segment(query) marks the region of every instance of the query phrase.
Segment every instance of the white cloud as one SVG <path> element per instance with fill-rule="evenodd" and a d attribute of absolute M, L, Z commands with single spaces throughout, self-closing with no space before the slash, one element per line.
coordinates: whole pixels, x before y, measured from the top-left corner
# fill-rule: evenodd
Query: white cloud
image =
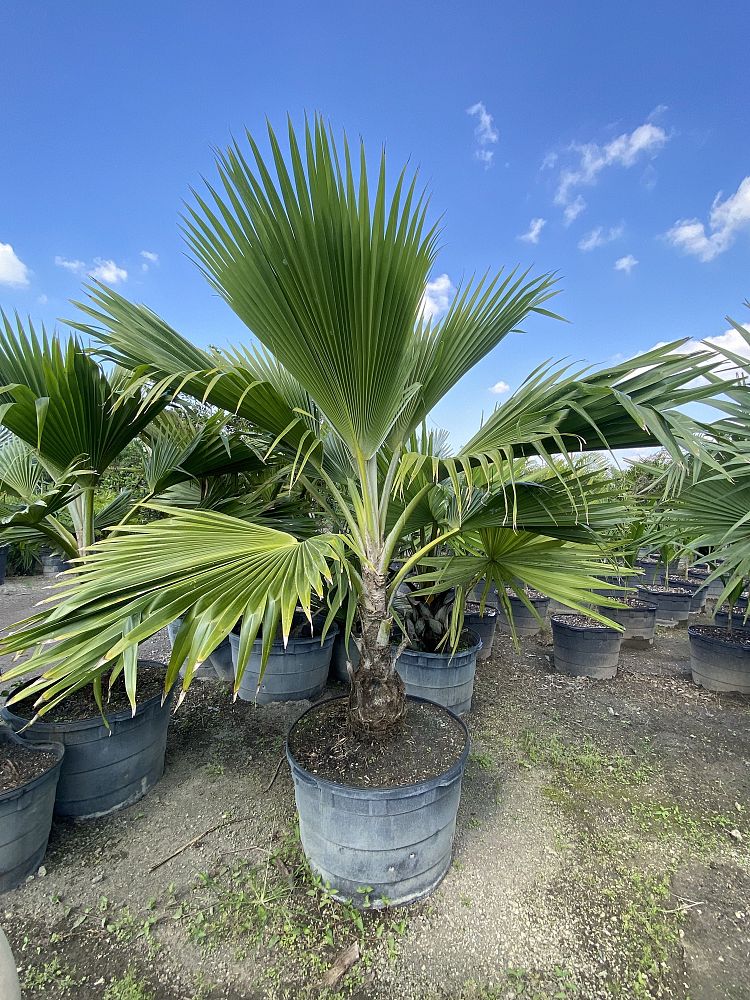
<path fill-rule="evenodd" d="M 57 255 L 54 259 L 55 265 L 76 274 L 82 273 L 86 267 L 85 262 L 77 259 L 70 259 Z"/>
<path fill-rule="evenodd" d="M 11 244 L 0 243 L 0 284 L 18 288 L 28 287 L 31 272 L 15 253 Z"/>
<path fill-rule="evenodd" d="M 639 262 L 631 253 L 617 259 L 614 265 L 614 269 L 618 271 L 622 271 L 629 274 Z"/>
<path fill-rule="evenodd" d="M 143 272 L 147 272 L 151 265 L 158 265 L 160 259 L 157 253 L 145 250 L 140 251 L 140 256 L 144 259 L 141 265 L 141 269 Z"/>
<path fill-rule="evenodd" d="M 579 195 L 569 204 L 565 206 L 564 213 L 564 224 L 568 226 L 586 209 L 586 201 Z"/>
<path fill-rule="evenodd" d="M 606 231 L 602 226 L 595 228 L 581 238 L 578 244 L 578 248 L 582 251 L 587 252 L 619 239 L 624 234 L 624 225 L 621 224 Z"/>
<path fill-rule="evenodd" d="M 488 168 L 493 163 L 494 151 L 490 147 L 498 142 L 499 134 L 493 123 L 493 117 L 487 110 L 483 102 L 479 101 L 466 110 L 467 114 L 477 118 L 477 124 L 475 128 L 475 157 Z"/>
<path fill-rule="evenodd" d="M 43 293 L 37 299 L 37 303 L 40 305 L 46 305 L 49 300 L 47 295 Z"/>
<path fill-rule="evenodd" d="M 697 218 L 678 220 L 666 234 L 666 238 L 674 246 L 685 253 L 698 257 L 702 262 L 708 262 L 729 249 L 738 233 L 743 229 L 750 227 L 750 176 L 746 176 L 740 183 L 735 193 L 722 200 L 722 191 L 717 194 L 712 204 L 709 215 L 708 232 L 705 224 Z"/>
<path fill-rule="evenodd" d="M 715 347 L 720 350 L 726 350 L 747 360 L 750 369 L 750 345 L 736 329 L 732 328 L 721 334 L 707 337 L 702 341 L 691 339 L 675 349 L 677 353 L 688 355 L 705 351 L 707 347 Z M 728 379 L 740 377 L 746 377 L 746 371 L 736 366 L 721 354 L 719 360 L 723 360 L 721 366 L 715 371 L 719 375 Z M 666 346 L 667 341 L 661 341 L 654 345 L 650 350 Z M 750 334 L 750 323 L 744 323 L 741 327 Z"/>
<path fill-rule="evenodd" d="M 518 237 L 521 240 L 533 244 L 538 244 L 542 230 L 546 223 L 546 219 L 537 217 L 531 220 L 528 231 Z"/>
<path fill-rule="evenodd" d="M 510 386 L 506 381 L 500 380 L 488 389 L 492 393 L 498 395 L 504 394 L 510 391 Z"/>
<path fill-rule="evenodd" d="M 108 284 L 115 284 L 127 280 L 128 274 L 127 270 L 116 264 L 113 260 L 109 259 L 95 258 L 93 268 L 89 273 L 92 278 Z"/>
<path fill-rule="evenodd" d="M 456 291 L 448 275 L 445 273 L 427 283 L 422 301 L 421 312 L 425 320 L 436 319 L 448 310 Z"/>
<path fill-rule="evenodd" d="M 574 154 L 574 163 L 561 170 L 554 202 L 564 209 L 566 222 L 571 223 L 586 207 L 584 199 L 576 190 L 581 187 L 594 185 L 605 168 L 612 166 L 631 167 L 642 158 L 655 155 L 666 143 L 669 137 L 664 128 L 648 121 L 628 133 L 624 133 L 602 146 L 595 142 L 571 144 L 568 151 Z M 551 162 L 547 156 L 545 163 Z"/>

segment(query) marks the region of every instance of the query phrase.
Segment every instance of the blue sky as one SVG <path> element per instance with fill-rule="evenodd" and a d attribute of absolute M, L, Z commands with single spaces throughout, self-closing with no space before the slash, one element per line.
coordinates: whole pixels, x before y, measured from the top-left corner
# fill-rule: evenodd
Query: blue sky
<path fill-rule="evenodd" d="M 97 273 L 125 294 L 152 307 L 179 330 L 203 345 L 247 338 L 246 330 L 209 288 L 185 254 L 177 224 L 182 202 L 202 175 L 213 176 L 211 146 L 226 144 L 232 131 L 261 131 L 266 115 L 281 128 L 286 115 L 318 110 L 353 137 L 361 133 L 373 154 L 384 141 L 394 170 L 409 157 L 431 189 L 435 214 L 444 213 L 444 235 L 430 300 L 437 309 L 464 275 L 516 263 L 561 271 L 563 293 L 555 302 L 570 324 L 534 319 L 523 336 L 508 337 L 440 406 L 435 417 L 459 442 L 510 388 L 545 358 L 566 356 L 599 364 L 677 337 L 724 336 L 726 313 L 745 320 L 742 301 L 750 295 L 750 123 L 746 51 L 750 14 L 747 3 L 553 3 L 339 2 L 275 3 L 76 0 L 65 4 L 6 0 L 0 11 L 4 83 L 0 114 L 0 304 L 48 323 L 72 315 L 70 304 L 87 273 Z"/>

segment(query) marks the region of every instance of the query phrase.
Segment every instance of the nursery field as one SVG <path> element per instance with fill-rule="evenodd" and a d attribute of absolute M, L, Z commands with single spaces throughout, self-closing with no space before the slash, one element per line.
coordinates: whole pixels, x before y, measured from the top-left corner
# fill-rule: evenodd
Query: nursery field
<path fill-rule="evenodd" d="M 105 818 L 77 824 L 55 820 L 45 865 L 25 886 L 2 896 L 0 914 L 21 970 L 24 996 L 32 1000 L 224 1000 L 350 996 L 378 1000 L 467 1000 L 660 997 L 699 1000 L 750 999 L 750 697 L 709 693 L 691 683 L 686 631 L 659 629 L 653 651 L 623 651 L 617 679 L 599 682 L 557 675 L 552 665 L 549 634 L 525 640 L 517 653 L 507 637 L 496 637 L 492 658 L 478 665 L 473 710 L 467 718 L 473 745 L 464 783 L 452 868 L 435 895 L 413 907 L 369 914 L 335 904 L 307 872 L 298 846 L 292 782 L 282 752 L 285 731 L 306 703 L 262 707 L 231 701 L 218 682 L 195 683 L 170 725 L 165 776 L 138 804 Z M 41 582 L 9 582 L 2 592 L 0 627 L 25 615 L 42 596 Z M 164 660 L 169 642 L 159 634 L 143 652 Z M 325 696 L 343 693 L 332 685 Z"/>

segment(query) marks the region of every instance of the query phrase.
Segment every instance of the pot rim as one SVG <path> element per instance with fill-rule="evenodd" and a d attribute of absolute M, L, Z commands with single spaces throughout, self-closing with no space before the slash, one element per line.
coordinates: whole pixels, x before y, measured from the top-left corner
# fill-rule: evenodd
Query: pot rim
<path fill-rule="evenodd" d="M 320 634 L 309 636 L 305 635 L 293 637 L 290 636 L 285 647 L 282 639 L 274 639 L 270 648 L 270 655 L 279 655 L 280 652 L 285 654 L 290 651 L 292 644 L 299 645 L 312 645 L 316 648 L 326 648 L 340 634 L 341 630 L 336 622 L 332 622 L 324 639 Z M 233 647 L 239 644 L 240 634 L 233 631 L 228 634 L 227 638 Z M 261 649 L 263 640 L 261 636 L 253 641 L 253 649 Z"/>
<path fill-rule="evenodd" d="M 723 646 L 727 646 L 733 649 L 743 649 L 750 655 L 750 642 L 746 645 L 735 643 L 728 639 L 726 632 L 723 626 L 714 624 L 702 625 L 693 624 L 688 626 L 688 635 L 690 640 L 696 639 Z M 715 629 L 722 634 L 706 634 L 702 631 L 697 630 L 707 628 Z"/>
<path fill-rule="evenodd" d="M 36 777 L 15 788 L 0 793 L 0 803 L 10 800 L 32 790 L 45 781 L 56 771 L 60 769 L 65 752 L 65 745 L 56 741 L 32 743 L 22 738 L 9 727 L 0 725 L 0 746 L 3 740 L 21 745 L 32 751 L 44 751 L 53 753 L 56 758 L 56 763 Z"/>
<path fill-rule="evenodd" d="M 451 653 L 443 652 L 437 653 L 433 653 L 417 650 L 408 646 L 403 649 L 399 657 L 408 654 L 415 656 L 452 660 L 460 656 L 466 656 L 478 652 L 482 649 L 484 644 L 482 640 L 474 630 L 466 627 L 463 631 L 474 637 L 476 641 L 474 645 L 468 648 Z"/>
<path fill-rule="evenodd" d="M 426 786 L 447 784 L 463 772 L 471 750 L 471 739 L 467 725 L 461 718 L 448 708 L 426 699 L 415 696 L 406 695 L 408 701 L 432 705 L 440 709 L 459 725 L 465 737 L 465 745 L 460 757 L 449 769 L 437 775 L 414 783 L 389 787 L 370 788 L 353 785 L 324 778 L 310 772 L 300 764 L 294 756 L 289 745 L 289 738 L 301 720 L 307 715 L 332 701 L 348 700 L 348 694 L 317 702 L 300 715 L 291 726 L 285 742 L 285 754 L 292 770 L 296 769 L 302 776 L 310 782 L 331 790 L 344 789 L 353 797 L 384 799 L 396 796 L 404 798 L 422 792 Z"/>
<path fill-rule="evenodd" d="M 664 596 L 688 598 L 692 598 L 694 595 L 693 591 L 677 587 L 675 588 L 668 588 L 656 590 L 653 586 L 645 585 L 639 585 L 638 590 L 641 590 L 658 595 Z"/>
<path fill-rule="evenodd" d="M 628 611 L 636 613 L 649 613 L 658 611 L 658 606 L 654 603 L 646 601 L 639 601 L 644 606 L 640 607 L 635 607 L 631 605 L 626 605 L 621 608 L 610 608 L 606 610 L 619 612 L 620 611 Z"/>
<path fill-rule="evenodd" d="M 68 733 L 98 727 L 104 727 L 101 714 L 98 714 L 87 719 L 67 721 L 45 721 L 44 716 L 34 722 L 33 726 L 37 731 L 56 730 L 64 729 Z M 157 701 L 161 702 L 163 697 L 165 706 L 173 697 L 177 682 L 176 680 L 165 697 L 162 693 L 158 693 L 145 701 L 137 704 L 135 713 L 129 708 L 110 714 L 104 713 L 108 721 L 118 723 L 130 720 L 141 715 Z M 30 720 L 13 712 L 6 704 L 1 711 L 3 718 L 17 721 L 24 724 L 24 728 L 29 725 Z"/>
<path fill-rule="evenodd" d="M 606 632 L 621 637 L 624 633 L 617 629 L 597 623 L 590 625 L 579 625 L 560 620 L 571 617 L 578 617 L 580 613 L 574 612 L 572 613 L 557 613 L 551 616 L 550 620 L 553 625 L 559 625 L 567 629 L 580 632 L 593 631 Z"/>

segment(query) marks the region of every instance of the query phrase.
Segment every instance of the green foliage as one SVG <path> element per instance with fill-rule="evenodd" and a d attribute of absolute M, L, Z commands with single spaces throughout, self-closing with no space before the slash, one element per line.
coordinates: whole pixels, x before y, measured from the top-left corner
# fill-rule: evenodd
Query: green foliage
<path fill-rule="evenodd" d="M 156 1000 L 156 996 L 143 978 L 137 976 L 133 970 L 129 970 L 125 975 L 111 981 L 104 993 L 104 1000 Z"/>
<path fill-rule="evenodd" d="M 612 553 L 601 535 L 628 518 L 628 510 L 598 466 L 576 467 L 568 452 L 661 444 L 676 462 L 700 451 L 696 422 L 679 410 L 683 404 L 713 396 L 714 353 L 682 354 L 680 341 L 596 372 L 544 365 L 499 406 L 455 457 L 425 427 L 430 410 L 470 370 L 532 315 L 553 317 L 547 306 L 557 291 L 555 275 L 510 270 L 464 283 L 442 320 L 425 318 L 422 301 L 436 251 L 438 231 L 427 222 L 427 200 L 404 170 L 389 185 L 382 155 L 374 184 L 369 184 L 365 153 L 336 143 L 319 117 L 298 136 L 289 124 L 287 154 L 269 127 L 269 158 L 250 135 L 218 157 L 219 181 L 187 211 L 185 237 L 203 273 L 261 344 L 223 351 L 198 349 L 152 312 L 96 283 L 73 326 L 99 344 L 102 355 L 131 373 L 126 387 L 119 368 L 110 383 L 77 350 L 35 341 L 19 327 L 15 352 L 23 361 L 24 378 L 37 380 L 2 411 L 31 445 L 61 436 L 59 419 L 36 420 L 42 354 L 65 372 L 63 397 L 77 399 L 69 372 L 80 370 L 97 391 L 79 393 L 104 402 L 118 446 L 111 454 L 97 435 L 105 417 L 84 430 L 97 441 L 75 443 L 100 475 L 132 438 L 122 432 L 123 418 L 136 412 L 147 445 L 146 478 L 150 491 L 162 491 L 158 523 L 125 525 L 86 553 L 86 565 L 57 605 L 0 645 L 3 654 L 44 643 L 21 670 L 47 672 L 30 686 L 48 705 L 78 685 L 100 679 L 112 662 L 179 615 L 184 619 L 165 681 L 169 687 L 186 659 L 185 689 L 197 663 L 241 621 L 238 681 L 262 624 L 265 656 L 279 620 L 287 636 L 297 604 L 309 612 L 313 594 L 323 596 L 349 632 L 356 612 L 381 618 L 365 634 L 387 648 L 400 584 L 416 569 L 422 596 L 489 580 L 503 597 L 507 585 L 521 595 L 529 586 L 581 610 L 587 606 Z M 178 415 L 160 415 L 167 402 L 187 396 L 216 409 L 190 437 Z M 388 567 L 397 553 L 406 555 L 403 570 L 389 578 Z M 521 461 L 531 455 L 541 460 L 542 473 Z M 249 490 L 239 467 L 259 477 Z"/>

